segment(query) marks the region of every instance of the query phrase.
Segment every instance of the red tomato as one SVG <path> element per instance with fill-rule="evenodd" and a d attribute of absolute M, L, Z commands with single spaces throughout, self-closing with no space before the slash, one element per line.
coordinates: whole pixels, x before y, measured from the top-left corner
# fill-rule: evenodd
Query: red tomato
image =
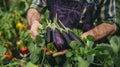
<path fill-rule="evenodd" d="M 8 58 L 4 61 L 11 61 L 13 58 L 12 54 L 11 56 L 10 54 L 7 46 L 5 46 L 6 50 L 6 53 L 1 56 L 6 56 Z"/>
<path fill-rule="evenodd" d="M 13 56 L 9 54 L 4 54 L 1 56 L 6 56 L 7 58 L 8 59 L 4 61 L 11 61 L 13 58 Z"/>
<path fill-rule="evenodd" d="M 24 54 L 28 54 L 29 52 L 28 47 L 27 46 L 23 46 L 20 48 L 20 52 L 24 55 Z"/>

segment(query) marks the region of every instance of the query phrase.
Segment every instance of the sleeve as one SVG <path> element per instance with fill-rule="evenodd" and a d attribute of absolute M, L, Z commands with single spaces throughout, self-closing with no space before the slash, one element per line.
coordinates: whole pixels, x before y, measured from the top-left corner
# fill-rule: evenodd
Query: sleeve
<path fill-rule="evenodd" d="M 46 7 L 47 5 L 46 4 L 46 0 L 33 0 L 31 6 L 30 4 L 30 8 L 34 8 L 38 10 L 39 11 L 43 10 L 42 9 L 42 7 Z"/>
<path fill-rule="evenodd" d="M 102 4 L 101 2 L 100 8 L 99 11 L 100 9 L 99 16 L 99 20 L 98 18 L 99 22 L 113 23 L 117 22 L 116 21 L 116 15 L 115 4 L 115 0 L 101 0 Z"/>

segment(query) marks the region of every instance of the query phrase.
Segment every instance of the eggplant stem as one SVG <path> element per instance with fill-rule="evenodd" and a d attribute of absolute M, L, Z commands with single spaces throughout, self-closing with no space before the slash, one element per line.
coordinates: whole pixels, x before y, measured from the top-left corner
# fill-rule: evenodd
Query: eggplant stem
<path fill-rule="evenodd" d="M 60 24 L 61 24 L 65 31 L 66 32 L 71 31 L 73 31 L 68 28 L 64 26 L 66 25 L 63 25 L 63 24 L 59 19 Z"/>
<path fill-rule="evenodd" d="M 44 50 L 42 61 L 40 65 L 41 67 L 43 65 L 45 58 L 46 50 Z"/>

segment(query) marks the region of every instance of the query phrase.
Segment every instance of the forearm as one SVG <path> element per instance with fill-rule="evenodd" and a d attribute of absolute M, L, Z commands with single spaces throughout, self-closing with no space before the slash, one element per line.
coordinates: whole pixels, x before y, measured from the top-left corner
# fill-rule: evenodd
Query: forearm
<path fill-rule="evenodd" d="M 27 13 L 27 20 L 30 26 L 34 23 L 32 22 L 35 21 L 41 22 L 40 15 L 40 14 L 36 9 L 32 8 L 30 8 Z"/>
<path fill-rule="evenodd" d="M 113 34 L 116 30 L 116 24 L 114 24 L 116 23 L 112 24 L 103 23 L 101 24 L 96 27 L 92 29 L 87 32 L 83 33 L 82 37 L 83 36 L 84 37 L 88 35 L 90 35 L 94 37 L 96 41 L 105 37 L 105 36 Z"/>

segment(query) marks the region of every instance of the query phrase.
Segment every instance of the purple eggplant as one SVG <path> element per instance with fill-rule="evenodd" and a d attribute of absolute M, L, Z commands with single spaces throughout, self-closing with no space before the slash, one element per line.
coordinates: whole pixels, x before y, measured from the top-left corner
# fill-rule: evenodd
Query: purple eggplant
<path fill-rule="evenodd" d="M 78 37 L 68 28 L 63 25 L 62 22 L 59 22 L 59 26 L 61 26 L 66 32 L 67 30 L 68 36 L 70 38 L 65 39 L 68 40 L 66 39 L 73 38 L 71 39 L 77 41 L 80 45 L 84 45 L 83 41 Z M 65 36 L 65 38 L 66 38 L 66 37 Z"/>
<path fill-rule="evenodd" d="M 53 38 L 53 42 L 55 46 L 58 50 L 62 50 L 65 49 L 65 44 L 66 44 L 64 39 L 60 32 L 56 27 L 52 32 Z"/>
<path fill-rule="evenodd" d="M 52 34 L 52 29 L 49 27 L 46 28 L 45 36 L 45 40 L 46 44 L 47 44 L 53 41 Z"/>
<path fill-rule="evenodd" d="M 70 44 L 73 39 L 69 36 L 67 32 L 63 31 L 62 34 L 65 39 L 65 40 L 67 44 L 66 43 L 66 48 L 69 49 L 70 48 Z"/>
<path fill-rule="evenodd" d="M 80 45 L 84 45 L 84 43 L 81 39 L 80 41 L 80 38 L 75 35 L 72 31 L 68 30 L 68 34 L 73 40 L 77 41 Z"/>

